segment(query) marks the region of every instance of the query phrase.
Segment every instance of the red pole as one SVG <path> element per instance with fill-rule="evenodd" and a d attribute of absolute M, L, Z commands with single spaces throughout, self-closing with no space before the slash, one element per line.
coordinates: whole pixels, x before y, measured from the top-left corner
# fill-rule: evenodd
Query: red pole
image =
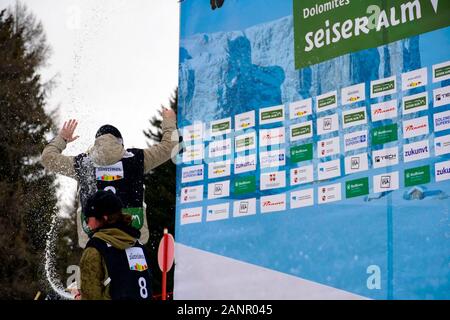
<path fill-rule="evenodd" d="M 162 283 L 162 300 L 166 300 L 167 295 L 166 290 L 167 266 L 167 261 L 168 241 L 168 230 L 166 227 L 164 230 L 163 241 L 164 245 L 163 252 L 163 264 Z"/>

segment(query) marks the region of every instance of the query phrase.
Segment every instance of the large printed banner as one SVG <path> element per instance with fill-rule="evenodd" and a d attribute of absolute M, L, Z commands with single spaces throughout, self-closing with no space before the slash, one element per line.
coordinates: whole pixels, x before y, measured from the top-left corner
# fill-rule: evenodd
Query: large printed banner
<path fill-rule="evenodd" d="M 209 0 L 186 0 L 181 3 L 181 24 L 179 86 L 179 126 L 183 136 L 184 148 L 178 158 L 177 179 L 175 299 L 450 299 L 450 0 L 397 0 L 371 1 L 345 0 L 225 0 L 222 7 L 212 10 Z"/>

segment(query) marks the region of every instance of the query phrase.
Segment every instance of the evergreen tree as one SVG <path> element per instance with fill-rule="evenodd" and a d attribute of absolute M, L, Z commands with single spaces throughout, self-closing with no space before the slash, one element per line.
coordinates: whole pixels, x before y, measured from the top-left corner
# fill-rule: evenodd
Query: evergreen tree
<path fill-rule="evenodd" d="M 49 50 L 42 26 L 24 6 L 17 4 L 12 11 L 0 11 L 0 183 L 0 299 L 32 299 L 38 290 L 41 278 L 46 235 L 49 229 L 52 215 L 56 214 L 56 192 L 55 176 L 47 174 L 39 162 L 41 152 L 46 142 L 46 133 L 56 130 L 52 118 L 43 110 L 48 93 L 48 88 L 42 80 L 39 72 L 48 58 Z"/>
<path fill-rule="evenodd" d="M 175 215 L 176 172 L 176 165 L 170 160 L 156 168 L 149 174 L 145 176 L 145 201 L 147 205 L 147 214 L 149 229 L 149 240 L 147 245 L 149 249 L 151 257 L 150 265 L 153 275 L 153 295 L 161 294 L 161 272 L 158 265 L 157 258 L 157 253 L 160 241 L 163 235 L 163 229 L 167 227 L 170 234 L 174 235 Z M 150 128 L 143 133 L 150 140 L 147 144 L 150 146 L 154 143 L 159 143 L 162 138 L 161 123 L 162 125 L 162 111 L 159 111 L 159 116 L 154 116 L 150 121 Z M 173 292 L 173 279 L 174 267 L 167 275 L 167 292 Z M 170 108 L 177 112 L 178 92 L 176 89 L 174 94 L 170 99 Z"/>

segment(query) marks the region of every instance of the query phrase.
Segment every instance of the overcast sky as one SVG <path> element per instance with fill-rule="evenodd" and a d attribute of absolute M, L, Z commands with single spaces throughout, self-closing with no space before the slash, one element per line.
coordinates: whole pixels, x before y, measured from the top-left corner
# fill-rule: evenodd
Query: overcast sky
<path fill-rule="evenodd" d="M 69 145 L 64 154 L 73 155 L 86 151 L 89 146 L 93 144 L 95 133 L 100 126 L 107 123 L 114 125 L 121 131 L 126 147 L 146 147 L 143 131 L 149 127 L 149 119 L 155 114 L 162 104 L 166 105 L 178 82 L 179 6 L 178 0 L 21 0 L 42 23 L 52 52 L 49 62 L 49 67 L 42 70 L 45 80 L 56 76 L 57 86 L 52 92 L 48 105 L 49 111 L 59 107 L 58 125 L 61 126 L 65 119 L 74 118 L 79 120 L 77 133 L 81 137 Z M 60 201 L 64 202 L 69 201 L 76 185 L 71 179 L 61 179 Z M 0 0 L 0 10 L 15 4 L 15 0 Z"/>

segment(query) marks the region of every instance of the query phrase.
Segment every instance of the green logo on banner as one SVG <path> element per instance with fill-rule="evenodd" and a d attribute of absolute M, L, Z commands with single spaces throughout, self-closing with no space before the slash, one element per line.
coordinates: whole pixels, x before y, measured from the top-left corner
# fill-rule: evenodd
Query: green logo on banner
<path fill-rule="evenodd" d="M 355 197 L 369 194 L 369 180 L 366 176 L 366 178 L 364 178 L 348 181 L 346 183 L 346 198 L 351 198 Z"/>
<path fill-rule="evenodd" d="M 246 176 L 244 177 L 240 177 L 235 180 L 234 185 L 234 194 L 239 195 L 248 193 L 255 192 L 256 188 L 256 181 L 255 176 Z"/>
<path fill-rule="evenodd" d="M 278 118 L 283 118 L 283 110 L 281 109 L 277 109 L 279 110 L 266 111 L 261 113 L 261 120 L 268 120 Z"/>
<path fill-rule="evenodd" d="M 245 137 L 245 138 L 238 140 L 237 139 L 236 146 L 237 148 L 246 147 L 250 146 L 254 144 L 254 138 L 252 137 Z"/>
<path fill-rule="evenodd" d="M 372 94 L 374 94 L 378 93 L 395 89 L 395 82 L 396 81 L 393 80 L 389 81 L 373 85 L 372 88 Z"/>
<path fill-rule="evenodd" d="M 344 123 L 346 124 L 363 120 L 365 119 L 365 113 L 364 111 L 361 111 L 353 113 L 345 115 L 344 116 Z"/>
<path fill-rule="evenodd" d="M 379 46 L 416 35 L 446 27 L 450 25 L 450 6 L 447 1 L 429 0 L 374 0 L 370 1 L 354 0 L 293 0 L 294 28 L 295 67 L 302 68 L 328 60 L 345 54 Z"/>
<path fill-rule="evenodd" d="M 218 132 L 228 130 L 230 127 L 230 122 L 228 121 L 226 122 L 224 122 L 212 125 L 212 132 Z"/>
<path fill-rule="evenodd" d="M 295 163 L 303 161 L 312 160 L 313 156 L 313 145 L 314 144 L 311 143 L 302 145 L 299 146 L 291 147 L 290 152 L 291 158 L 290 156 L 291 162 Z"/>
<path fill-rule="evenodd" d="M 312 129 L 310 124 L 307 125 L 295 128 L 292 129 L 292 137 L 294 137 L 311 134 Z"/>
<path fill-rule="evenodd" d="M 383 144 L 394 141 L 398 141 L 398 128 L 397 124 L 391 124 L 393 125 L 389 125 L 376 128 L 372 129 L 371 133 L 372 145 L 376 145 Z"/>
<path fill-rule="evenodd" d="M 404 171 L 405 182 L 405 186 L 408 187 L 429 183 L 431 181 L 430 174 L 430 167 L 431 166 L 428 165 L 424 166 L 408 169 Z"/>
<path fill-rule="evenodd" d="M 441 77 L 448 76 L 446 75 L 450 74 L 450 65 L 447 65 L 440 68 L 436 68 L 435 71 L 435 78 L 437 79 Z"/>
<path fill-rule="evenodd" d="M 426 104 L 426 98 L 425 96 L 423 97 L 418 97 L 418 98 L 406 101 L 405 102 L 405 110 L 413 109 L 419 107 L 425 106 Z"/>
<path fill-rule="evenodd" d="M 336 95 L 332 95 L 318 100 L 318 107 L 319 109 L 336 103 Z"/>

